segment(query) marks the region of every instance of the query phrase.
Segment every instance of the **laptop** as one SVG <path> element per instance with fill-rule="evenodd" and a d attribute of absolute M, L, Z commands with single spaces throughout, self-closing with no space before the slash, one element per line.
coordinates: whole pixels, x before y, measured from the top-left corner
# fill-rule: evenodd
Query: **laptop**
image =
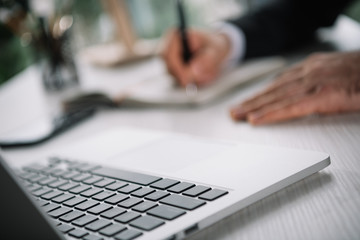
<path fill-rule="evenodd" d="M 183 239 L 201 230 L 263 198 L 324 168 L 330 164 L 329 154 L 318 152 L 244 144 L 235 142 L 209 139 L 181 134 L 129 128 L 124 127 L 101 133 L 55 151 L 53 156 L 31 163 L 21 164 L 13 163 L 11 169 L 0 156 L 0 172 L 2 225 L 6 239 L 133 239 Z"/>

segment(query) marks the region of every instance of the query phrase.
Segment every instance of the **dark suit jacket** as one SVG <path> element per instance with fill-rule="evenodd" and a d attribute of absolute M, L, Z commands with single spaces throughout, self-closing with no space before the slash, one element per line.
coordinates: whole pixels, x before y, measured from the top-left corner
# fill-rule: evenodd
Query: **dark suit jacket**
<path fill-rule="evenodd" d="M 237 19 L 230 20 L 230 22 L 241 28 L 245 34 L 246 40 L 246 49 L 245 58 L 277 54 L 281 52 L 300 45 L 308 41 L 313 37 L 315 30 L 321 27 L 331 26 L 338 16 L 352 0 L 270 0 L 266 5 Z"/>

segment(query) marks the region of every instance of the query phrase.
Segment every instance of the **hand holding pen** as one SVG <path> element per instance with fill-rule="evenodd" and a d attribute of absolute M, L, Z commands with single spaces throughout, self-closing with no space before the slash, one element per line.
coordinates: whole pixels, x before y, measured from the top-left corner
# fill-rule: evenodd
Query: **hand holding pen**
<path fill-rule="evenodd" d="M 220 74 L 223 63 L 229 53 L 230 47 L 230 43 L 226 36 L 213 32 L 208 32 L 191 29 L 192 30 L 187 29 L 186 24 L 184 11 L 181 0 L 177 0 L 177 9 L 179 20 L 179 28 L 175 30 L 170 31 L 165 38 L 165 43 L 162 54 L 169 73 L 173 75 L 178 83 L 185 88 L 190 88 L 190 93 L 193 89 L 193 87 L 202 87 L 210 83 Z"/>

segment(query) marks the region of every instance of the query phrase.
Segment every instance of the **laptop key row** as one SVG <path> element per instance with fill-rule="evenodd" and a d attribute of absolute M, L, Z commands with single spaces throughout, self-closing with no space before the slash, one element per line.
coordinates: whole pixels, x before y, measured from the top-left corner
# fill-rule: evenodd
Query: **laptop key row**
<path fill-rule="evenodd" d="M 212 201 L 228 193 L 226 191 L 186 182 L 143 174 L 108 168 L 90 164 L 60 160 L 54 161 L 48 166 L 33 165 L 23 168 L 24 171 L 20 172 L 19 176 L 27 187 L 37 199 L 39 203 L 49 215 L 61 223 L 59 230 L 75 238 L 92 239 L 101 239 L 101 235 L 117 239 L 132 239 L 141 235 L 143 231 L 150 231 L 154 229 L 191 211 L 206 204 L 206 201 Z M 67 168 L 58 168 L 59 163 L 67 163 Z"/>

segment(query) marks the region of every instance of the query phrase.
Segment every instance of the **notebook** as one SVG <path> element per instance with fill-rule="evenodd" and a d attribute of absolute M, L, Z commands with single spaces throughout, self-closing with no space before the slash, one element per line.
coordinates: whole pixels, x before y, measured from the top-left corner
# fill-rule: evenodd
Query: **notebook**
<path fill-rule="evenodd" d="M 3 236 L 7 239 L 158 239 L 182 239 L 215 223 L 225 217 L 267 196 L 328 166 L 331 162 L 328 154 L 318 152 L 242 144 L 234 142 L 206 139 L 187 135 L 130 128 L 120 128 L 98 135 L 90 136 L 79 142 L 55 151 L 53 156 L 30 164 L 12 164 L 15 170 L 11 170 L 0 156 L 0 182 L 2 191 L 1 204 Z"/>
<path fill-rule="evenodd" d="M 210 103 L 239 88 L 244 84 L 253 81 L 270 74 L 278 71 L 285 66 L 285 60 L 281 57 L 269 57 L 250 60 L 245 62 L 236 68 L 223 74 L 211 84 L 205 87 L 198 88 L 197 93 L 189 95 L 183 88 L 176 86 L 174 78 L 167 73 L 163 62 L 158 59 L 154 59 L 145 63 L 136 71 L 142 71 L 147 73 L 147 75 L 139 74 L 138 79 L 131 79 L 131 83 L 123 84 L 123 79 L 114 78 L 115 71 L 109 79 L 95 78 L 96 70 L 93 75 L 85 76 L 82 80 L 82 93 L 79 97 L 72 99 L 73 105 L 76 99 L 76 105 L 83 107 L 94 104 L 100 105 L 102 104 L 128 106 L 155 107 L 172 107 L 195 106 L 201 106 Z"/>

